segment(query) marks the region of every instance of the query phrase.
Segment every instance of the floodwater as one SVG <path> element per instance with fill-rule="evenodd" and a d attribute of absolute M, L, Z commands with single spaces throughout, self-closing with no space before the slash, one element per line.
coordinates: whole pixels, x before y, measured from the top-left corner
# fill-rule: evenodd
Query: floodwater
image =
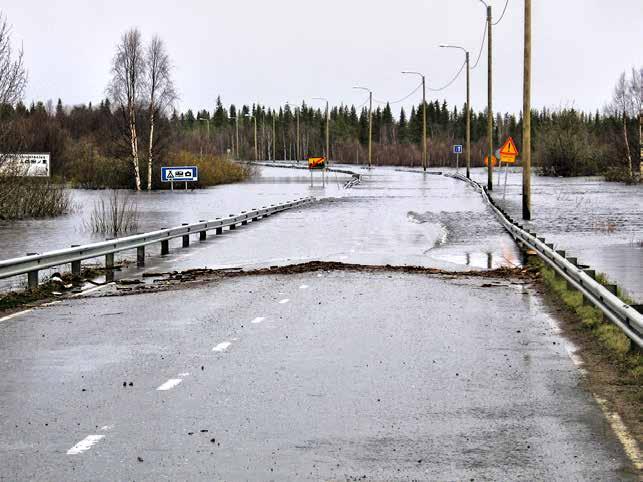
<path fill-rule="evenodd" d="M 620 183 L 606 182 L 599 177 L 556 178 L 540 176 L 532 176 L 532 221 L 525 223 L 558 249 L 566 250 L 568 255 L 577 257 L 580 262 L 606 274 L 611 280 L 623 288 L 635 301 L 643 302 L 643 184 L 627 185 Z M 494 174 L 494 187 L 493 196 L 517 219 L 522 218 L 522 170 L 518 168 L 508 170 L 506 192 L 504 169 Z M 487 175 L 485 169 L 474 169 L 471 176 L 474 180 L 486 183 Z"/>
<path fill-rule="evenodd" d="M 160 259 L 158 246 L 148 247 L 147 269 L 186 269 L 206 266 L 210 268 L 277 265 L 316 260 L 339 261 L 349 263 L 415 265 L 454 270 L 495 268 L 520 264 L 520 253 L 476 193 L 459 181 L 441 176 L 399 172 L 392 168 L 380 168 L 370 171 L 355 168 L 364 175 L 362 183 L 350 189 L 342 187 L 351 176 L 332 173 L 322 188 L 318 172 L 311 188 L 309 174 L 305 171 L 262 166 L 258 175 L 248 182 L 216 187 L 206 190 L 145 193 L 135 195 L 140 214 L 138 231 L 142 232 L 221 216 L 305 196 L 314 196 L 321 201 L 309 208 L 286 212 L 219 237 L 210 236 L 206 242 L 193 241 L 189 249 L 179 249 L 180 239 L 175 240 L 170 255 Z M 73 190 L 77 210 L 73 214 L 57 218 L 0 224 L 0 260 L 20 256 L 28 252 L 41 252 L 103 239 L 90 232 L 85 226 L 95 201 L 106 193 L 98 191 Z M 133 259 L 134 253 L 126 252 L 116 258 Z"/>
<path fill-rule="evenodd" d="M 356 166 L 346 166 L 362 174 L 362 183 L 350 189 L 342 187 L 351 176 L 332 172 L 322 188 L 320 174 L 316 173 L 313 187 L 307 171 L 261 166 L 256 177 L 247 182 L 199 190 L 132 194 L 139 208 L 139 232 L 209 219 L 306 196 L 314 196 L 320 201 L 307 209 L 286 212 L 219 237 L 210 236 L 206 242 L 193 241 L 189 249 L 180 249 L 180 239 L 173 241 L 170 255 L 160 258 L 160 246 L 148 246 L 147 269 L 175 270 L 203 267 L 219 268 L 279 265 L 316 260 L 369 264 L 417 265 L 452 270 L 481 269 L 520 265 L 521 257 L 513 242 L 475 191 L 462 182 L 438 175 L 379 167 L 370 171 Z M 599 178 L 551 178 L 533 176 L 533 227 L 540 235 L 598 271 L 605 273 L 637 301 L 643 300 L 643 187 L 604 182 Z M 72 190 L 76 208 L 73 214 L 52 219 L 0 222 L 0 259 L 16 257 L 29 252 L 41 252 L 104 239 L 85 228 L 95 200 L 107 193 L 99 191 Z M 505 192 L 503 170 L 494 176 L 494 196 L 520 219 L 521 171 L 509 170 Z M 472 178 L 486 182 L 486 169 L 472 169 Z M 133 251 L 119 254 L 118 259 L 134 259 Z M 12 279 L 11 286 L 25 280 Z"/>

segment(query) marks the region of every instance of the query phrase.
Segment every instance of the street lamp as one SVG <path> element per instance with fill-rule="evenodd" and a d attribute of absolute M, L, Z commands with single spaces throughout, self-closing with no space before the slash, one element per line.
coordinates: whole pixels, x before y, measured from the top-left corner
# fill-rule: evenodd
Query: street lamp
<path fill-rule="evenodd" d="M 317 100 L 321 100 L 326 102 L 326 156 L 327 164 L 330 164 L 330 148 L 329 143 L 330 145 L 329 138 L 329 122 L 330 116 L 329 107 L 329 103 L 328 99 L 320 97 L 315 97 L 312 99 Z"/>
<path fill-rule="evenodd" d="M 358 86 L 353 87 L 353 89 L 363 90 L 369 92 L 369 127 L 368 150 L 368 157 L 369 169 L 373 168 L 372 167 L 372 92 L 369 88 Z"/>
<path fill-rule="evenodd" d="M 424 74 L 418 72 L 412 71 L 402 71 L 401 74 L 410 74 L 419 75 L 422 80 L 422 87 L 423 109 L 422 108 L 423 116 L 423 127 L 422 150 L 422 167 L 425 172 L 427 168 L 427 129 L 426 106 L 426 97 L 425 78 Z"/>
<path fill-rule="evenodd" d="M 492 101 L 492 19 L 492 7 L 483 0 L 479 0 L 486 7 L 487 13 L 488 50 L 488 89 L 487 126 L 488 148 L 488 183 L 487 187 L 490 192 L 493 188 L 492 180 L 493 178 L 493 168 L 492 164 L 493 154 L 493 124 Z"/>
<path fill-rule="evenodd" d="M 207 118 L 197 117 L 196 121 L 203 121 L 207 122 L 207 135 L 208 141 L 209 143 L 210 135 L 210 119 Z M 203 154 L 203 148 L 201 147 L 200 157 L 202 158 Z"/>
<path fill-rule="evenodd" d="M 236 128 L 236 158 L 240 160 L 239 140 L 239 126 L 238 119 L 239 119 L 238 115 L 234 117 L 230 117 L 230 119 L 234 119 L 235 120 Z"/>
<path fill-rule="evenodd" d="M 301 158 L 300 153 L 300 138 L 299 117 L 299 107 L 295 105 L 296 127 L 296 156 L 297 164 Z M 287 100 L 286 105 L 289 105 L 289 102 Z"/>
<path fill-rule="evenodd" d="M 452 48 L 459 49 L 465 52 L 466 65 L 467 69 L 466 82 L 466 110 L 465 114 L 466 120 L 466 148 L 467 152 L 466 163 L 466 174 L 467 178 L 470 178 L 470 160 L 471 156 L 470 141 L 470 111 L 471 113 L 470 104 L 470 56 L 469 51 L 462 47 L 457 45 L 441 44 L 440 48 Z"/>

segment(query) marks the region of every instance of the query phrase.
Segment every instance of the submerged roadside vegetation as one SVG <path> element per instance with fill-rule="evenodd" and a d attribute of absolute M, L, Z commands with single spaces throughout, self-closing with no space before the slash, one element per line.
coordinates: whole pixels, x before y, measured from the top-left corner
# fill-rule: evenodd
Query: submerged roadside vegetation
<path fill-rule="evenodd" d="M 163 41 L 155 35 L 146 44 L 137 28 L 125 32 L 117 42 L 111 66 L 112 77 L 106 88 L 107 96 L 98 104 L 66 106 L 61 101 L 33 102 L 28 108 L 22 101 L 28 80 L 23 51 L 12 49 L 11 28 L 0 11 L 0 219 L 8 220 L 56 216 L 71 212 L 73 203 L 69 188 L 150 190 L 169 188 L 160 179 L 160 166 L 198 165 L 199 181 L 190 187 L 197 188 L 242 181 L 251 175 L 251 169 L 231 161 L 229 150 L 215 149 L 211 138 L 170 120 L 169 115 L 178 97 L 173 84 L 171 62 Z M 13 167 L 11 153 L 50 153 L 49 178 L 27 178 Z"/>

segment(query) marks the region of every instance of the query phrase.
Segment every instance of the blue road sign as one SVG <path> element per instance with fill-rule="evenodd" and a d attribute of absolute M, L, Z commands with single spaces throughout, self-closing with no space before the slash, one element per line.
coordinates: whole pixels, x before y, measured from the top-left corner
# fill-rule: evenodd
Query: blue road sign
<path fill-rule="evenodd" d="M 462 154 L 463 150 L 463 146 L 461 145 L 454 145 L 453 148 L 453 153 L 458 154 Z"/>
<path fill-rule="evenodd" d="M 198 181 L 198 170 L 197 166 L 174 166 L 170 167 L 161 167 L 161 178 L 162 182 L 173 182 L 194 181 Z"/>

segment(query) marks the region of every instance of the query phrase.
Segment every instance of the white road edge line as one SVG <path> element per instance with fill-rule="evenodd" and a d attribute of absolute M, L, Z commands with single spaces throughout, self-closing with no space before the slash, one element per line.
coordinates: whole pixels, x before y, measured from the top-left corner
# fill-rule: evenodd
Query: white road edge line
<path fill-rule="evenodd" d="M 177 378 L 175 379 L 170 379 L 161 385 L 155 390 L 159 391 L 166 391 L 171 389 L 175 387 L 181 383 L 182 379 Z"/>
<path fill-rule="evenodd" d="M 16 317 L 30 312 L 34 310 L 32 309 L 29 309 L 25 310 L 7 315 L 1 318 L 0 317 L 0 322 L 8 321 L 9 320 Z"/>
<path fill-rule="evenodd" d="M 212 351 L 217 352 L 222 352 L 226 351 L 229 346 L 231 346 L 231 342 L 226 341 L 218 344 L 214 347 L 213 346 Z"/>
<path fill-rule="evenodd" d="M 278 302 L 280 304 L 285 304 L 289 302 L 290 300 L 286 298 L 287 299 L 283 299 Z"/>
<path fill-rule="evenodd" d="M 298 288 L 303 289 L 307 289 L 309 286 L 305 284 L 303 284 Z"/>
<path fill-rule="evenodd" d="M 265 317 L 260 317 L 262 316 L 258 317 L 257 317 L 252 320 L 251 321 L 252 324 L 258 324 L 264 321 L 265 319 Z"/>
<path fill-rule="evenodd" d="M 79 293 L 74 293 L 76 294 L 71 295 L 71 297 L 77 297 L 91 293 L 99 290 L 111 285 L 116 284 L 113 282 L 109 282 L 109 283 L 102 285 L 96 286 L 92 288 L 86 290 Z"/>
<path fill-rule="evenodd" d="M 67 451 L 67 455 L 74 455 L 79 454 L 88 450 L 99 441 L 105 437 L 105 435 L 89 435 L 79 442 Z"/>

